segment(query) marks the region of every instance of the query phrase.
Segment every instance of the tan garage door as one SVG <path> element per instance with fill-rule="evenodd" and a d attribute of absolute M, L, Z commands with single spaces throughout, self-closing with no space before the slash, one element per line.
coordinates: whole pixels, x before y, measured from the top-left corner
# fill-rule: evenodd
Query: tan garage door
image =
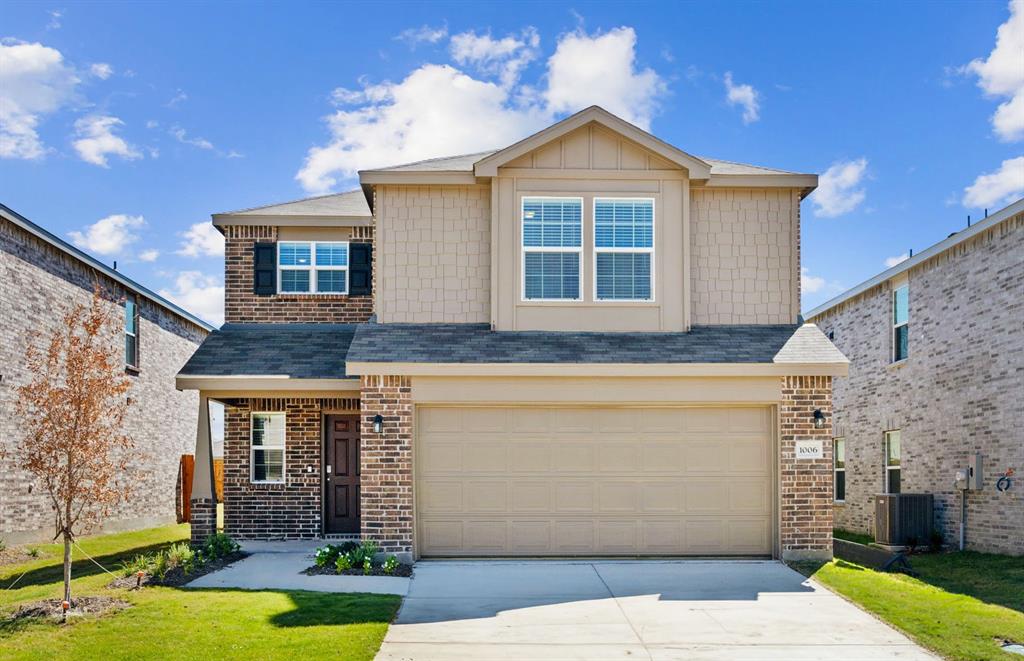
<path fill-rule="evenodd" d="M 580 555 L 751 555 L 772 553 L 771 411 L 767 408 L 607 408 L 527 407 L 420 407 L 417 419 L 418 438 L 415 456 L 418 552 L 423 556 Z"/>

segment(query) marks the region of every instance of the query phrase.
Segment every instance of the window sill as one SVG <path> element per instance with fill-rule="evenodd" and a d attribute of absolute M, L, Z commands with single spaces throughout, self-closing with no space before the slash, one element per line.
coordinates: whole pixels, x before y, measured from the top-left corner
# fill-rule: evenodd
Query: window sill
<path fill-rule="evenodd" d="M 522 307 L 563 307 L 567 306 L 586 307 L 607 307 L 611 306 L 656 308 L 661 305 L 655 301 L 647 300 L 603 300 L 591 301 L 567 299 L 561 300 L 537 300 L 521 299 L 517 306 Z"/>
<path fill-rule="evenodd" d="M 905 366 L 909 362 L 909 358 L 905 358 L 898 361 L 890 362 L 887 367 L 894 370 L 899 369 Z"/>
<path fill-rule="evenodd" d="M 832 505 L 839 507 L 844 506 L 846 505 L 846 501 L 844 500 L 834 500 Z"/>
<path fill-rule="evenodd" d="M 125 368 L 125 373 L 131 376 L 139 376 L 141 371 L 139 367 L 126 365 Z"/>

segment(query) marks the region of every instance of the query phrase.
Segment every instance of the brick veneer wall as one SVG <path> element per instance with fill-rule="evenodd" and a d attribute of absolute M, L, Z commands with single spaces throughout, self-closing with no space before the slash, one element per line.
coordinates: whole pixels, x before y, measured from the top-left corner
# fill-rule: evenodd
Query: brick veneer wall
<path fill-rule="evenodd" d="M 327 413 L 358 413 L 359 399 L 270 398 L 260 399 L 253 398 L 225 401 L 224 431 L 224 526 L 227 533 L 240 539 L 305 539 L 319 537 L 322 531 L 322 418 Z M 281 484 L 253 484 L 250 479 L 250 429 L 252 412 L 284 412 L 286 417 L 285 446 L 285 482 Z"/>
<path fill-rule="evenodd" d="M 783 378 L 782 401 L 779 408 L 780 424 L 779 458 L 780 474 L 780 532 L 782 558 L 789 560 L 830 558 L 832 553 L 833 513 L 833 477 L 831 435 L 831 417 L 832 378 L 823 376 L 795 376 Z M 798 461 L 795 456 L 795 445 L 798 440 L 821 440 L 824 452 L 820 459 Z M 821 430 L 814 427 L 813 412 L 818 408 L 826 415 L 826 424 Z"/>
<path fill-rule="evenodd" d="M 122 299 L 126 290 L 114 280 L 5 219 L 0 219 L 0 330 L 0 457 L 0 494 L 0 537 L 10 544 L 46 540 L 53 538 L 53 512 L 41 485 L 19 466 L 18 447 L 23 430 L 13 410 L 18 388 L 30 379 L 25 362 L 27 341 L 39 341 L 61 324 L 63 314 L 75 304 L 89 305 L 95 281 L 109 294 L 109 303 L 120 321 L 124 316 Z M 180 455 L 194 452 L 199 397 L 196 392 L 176 391 L 173 378 L 208 332 L 202 327 L 140 296 L 139 354 L 140 370 L 130 376 L 131 385 L 128 395 L 132 401 L 124 426 L 135 442 L 124 476 L 133 486 L 132 498 L 111 513 L 98 528 L 107 531 L 146 527 L 175 521 L 179 501 L 177 491 Z M 124 336 L 119 332 L 110 341 L 117 352 L 123 352 Z"/>
<path fill-rule="evenodd" d="M 935 524 L 948 544 L 955 544 L 959 533 L 959 496 L 952 486 L 954 475 L 974 453 L 983 453 L 985 482 L 981 491 L 968 493 L 967 547 L 979 551 L 1024 555 L 1024 481 L 1019 478 L 1024 470 L 1024 333 L 1021 328 L 1024 309 L 1024 214 L 1019 214 L 947 252 L 909 270 L 909 359 L 899 365 L 891 365 L 891 282 L 883 283 L 812 320 L 824 331 L 833 331 L 835 344 L 851 361 L 849 377 L 835 379 L 835 434 L 846 439 L 846 501 L 834 507 L 837 526 L 859 532 L 873 533 L 874 513 L 872 496 L 883 491 L 883 433 L 891 429 L 901 429 L 901 479 L 903 492 L 935 494 Z M 1011 466 L 1019 474 L 1011 490 L 1000 493 L 995 488 L 996 477 Z"/>
<path fill-rule="evenodd" d="M 253 294 L 253 244 L 258 241 L 278 241 L 278 227 L 237 225 L 222 227 L 225 238 L 225 321 L 229 323 L 292 323 L 309 322 L 332 323 L 357 323 L 367 321 L 373 313 L 373 295 L 276 294 L 264 296 Z M 353 227 L 350 241 L 354 243 L 373 243 L 373 227 Z"/>
<path fill-rule="evenodd" d="M 410 377 L 369 375 L 361 377 L 361 523 L 362 537 L 379 543 L 382 551 L 397 554 L 411 560 L 414 521 L 413 512 L 413 478 L 412 463 L 413 441 L 413 408 Z M 379 434 L 373 432 L 373 419 L 378 413 L 383 417 L 383 432 Z"/>

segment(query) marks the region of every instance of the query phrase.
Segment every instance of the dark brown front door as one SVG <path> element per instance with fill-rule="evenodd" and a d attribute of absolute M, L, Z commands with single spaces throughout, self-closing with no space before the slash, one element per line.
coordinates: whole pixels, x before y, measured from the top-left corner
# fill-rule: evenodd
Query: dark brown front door
<path fill-rule="evenodd" d="M 326 417 L 326 446 L 324 456 L 326 499 L 325 510 L 325 528 L 327 533 L 360 533 L 360 492 L 359 415 L 332 415 Z"/>

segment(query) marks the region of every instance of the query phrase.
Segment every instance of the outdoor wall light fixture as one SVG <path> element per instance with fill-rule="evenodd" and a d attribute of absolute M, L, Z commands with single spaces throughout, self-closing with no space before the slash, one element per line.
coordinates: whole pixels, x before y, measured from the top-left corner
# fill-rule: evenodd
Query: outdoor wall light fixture
<path fill-rule="evenodd" d="M 373 419 L 373 431 L 378 434 L 382 433 L 383 423 L 383 418 L 380 414 L 376 414 Z"/>
<path fill-rule="evenodd" d="M 814 424 L 815 428 L 820 429 L 825 426 L 825 416 L 820 409 L 816 409 L 813 414 Z"/>

